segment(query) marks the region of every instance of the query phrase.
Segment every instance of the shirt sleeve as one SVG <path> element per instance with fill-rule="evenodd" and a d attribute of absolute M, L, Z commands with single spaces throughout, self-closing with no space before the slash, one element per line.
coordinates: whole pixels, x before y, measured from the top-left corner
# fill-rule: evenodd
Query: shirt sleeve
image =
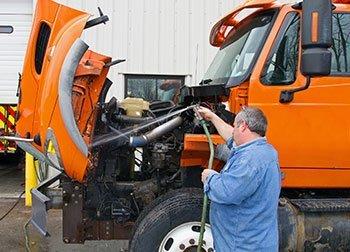
<path fill-rule="evenodd" d="M 214 157 L 217 159 L 221 160 L 225 162 L 229 159 L 231 152 L 231 148 L 230 150 L 226 144 L 219 144 L 215 149 L 214 153 Z"/>
<path fill-rule="evenodd" d="M 220 173 L 211 173 L 207 178 L 204 184 L 204 191 L 208 196 L 211 201 L 221 204 L 231 205 L 232 204 L 239 204 L 255 192 L 259 184 L 257 177 L 257 172 L 247 160 L 246 160 L 235 165 L 233 161 L 229 166 L 229 167 Z"/>
<path fill-rule="evenodd" d="M 230 149 L 232 149 L 234 146 L 234 142 L 232 137 L 230 137 L 226 142 L 227 147 Z"/>
<path fill-rule="evenodd" d="M 208 182 L 212 179 L 210 178 L 214 175 L 218 175 L 219 174 L 218 172 L 214 170 L 210 170 L 210 172 L 204 184 L 204 193 L 207 193 L 209 190 L 209 184 Z"/>

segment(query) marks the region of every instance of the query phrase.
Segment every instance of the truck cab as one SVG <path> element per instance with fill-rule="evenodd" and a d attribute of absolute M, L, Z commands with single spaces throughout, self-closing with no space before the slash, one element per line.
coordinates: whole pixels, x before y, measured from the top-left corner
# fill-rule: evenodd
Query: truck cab
<path fill-rule="evenodd" d="M 277 8 L 272 5 L 265 10 L 254 12 L 243 21 L 231 27 L 225 24 L 234 18 L 228 16 L 218 22 L 212 33 L 211 42 L 220 48 L 204 77 L 205 80 L 212 80 L 208 84 L 222 84 L 231 89 L 228 105 L 231 111 L 237 113 L 242 105 L 246 105 L 258 107 L 263 110 L 269 120 L 267 137 L 279 152 L 280 162 L 284 175 L 283 186 L 293 188 L 339 188 L 348 186 L 350 171 L 350 161 L 347 157 L 350 141 L 349 133 L 350 121 L 341 115 L 349 113 L 350 81 L 348 77 L 350 70 L 348 62 L 350 43 L 345 34 L 349 34 L 350 30 L 348 23 L 350 19 L 348 5 L 334 5 L 332 20 L 332 45 L 329 49 L 332 55 L 330 75 L 324 76 L 316 76 L 310 79 L 309 88 L 294 93 L 293 101 L 285 102 L 281 101 L 282 91 L 302 88 L 307 82 L 307 76 L 303 75 L 301 67 L 301 60 L 303 50 L 301 40 L 302 28 L 302 20 L 301 5 L 287 5 Z M 225 30 L 225 39 L 214 33 L 219 29 Z M 325 118 L 329 118 L 332 123 L 328 124 L 324 123 Z M 321 64 L 316 60 L 313 64 Z"/>

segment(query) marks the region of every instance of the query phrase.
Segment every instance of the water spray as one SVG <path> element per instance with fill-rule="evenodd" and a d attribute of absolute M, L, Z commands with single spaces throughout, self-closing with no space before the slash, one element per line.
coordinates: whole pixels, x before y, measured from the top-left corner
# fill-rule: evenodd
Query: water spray
<path fill-rule="evenodd" d="M 90 147 L 94 148 L 103 145 L 111 143 L 123 138 L 128 140 L 130 136 L 148 128 L 156 124 L 166 121 L 166 120 L 182 113 L 189 110 L 191 110 L 197 105 L 192 105 L 187 107 L 167 114 L 156 119 L 144 122 L 135 127 L 136 126 L 131 126 L 121 130 L 114 129 L 113 132 L 100 136 L 94 139 L 93 142 Z"/>

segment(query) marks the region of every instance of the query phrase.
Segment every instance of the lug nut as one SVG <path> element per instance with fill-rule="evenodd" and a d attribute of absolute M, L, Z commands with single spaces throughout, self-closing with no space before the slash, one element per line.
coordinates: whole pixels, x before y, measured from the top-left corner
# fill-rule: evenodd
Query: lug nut
<path fill-rule="evenodd" d="M 185 245 L 184 244 L 180 244 L 179 248 L 182 250 L 186 249 L 185 248 Z"/>
<path fill-rule="evenodd" d="M 279 204 L 280 206 L 284 206 L 288 203 L 286 199 L 284 198 L 280 198 L 279 200 Z"/>
<path fill-rule="evenodd" d="M 193 245 L 195 244 L 195 240 L 194 239 L 190 239 L 189 242 L 192 246 Z"/>

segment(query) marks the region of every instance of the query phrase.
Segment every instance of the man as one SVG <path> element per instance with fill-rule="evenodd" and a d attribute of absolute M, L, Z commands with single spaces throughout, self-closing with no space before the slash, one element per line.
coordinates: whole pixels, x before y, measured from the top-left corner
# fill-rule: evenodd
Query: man
<path fill-rule="evenodd" d="M 266 117 L 260 109 L 251 107 L 245 107 L 236 116 L 233 127 L 227 124 L 209 109 L 201 107 L 198 111 L 205 119 L 212 122 L 231 150 L 229 158 L 220 173 L 212 170 L 205 169 L 202 174 L 202 181 L 204 185 L 204 191 L 211 201 L 210 214 L 210 219 L 214 241 L 214 247 L 217 252 L 236 251 L 278 251 L 278 234 L 277 215 L 278 201 L 280 190 L 280 175 L 277 152 L 266 140 L 265 135 L 267 127 Z M 233 140 L 236 145 L 233 147 Z"/>

